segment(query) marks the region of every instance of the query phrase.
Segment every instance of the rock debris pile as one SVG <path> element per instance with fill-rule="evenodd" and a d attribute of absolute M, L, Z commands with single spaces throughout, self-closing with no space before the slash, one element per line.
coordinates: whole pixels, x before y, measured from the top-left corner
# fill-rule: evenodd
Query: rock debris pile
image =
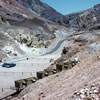
<path fill-rule="evenodd" d="M 78 92 L 74 93 L 75 97 L 75 100 L 100 100 L 100 82 L 99 84 L 91 85 L 90 88 L 86 88 L 82 89 Z"/>

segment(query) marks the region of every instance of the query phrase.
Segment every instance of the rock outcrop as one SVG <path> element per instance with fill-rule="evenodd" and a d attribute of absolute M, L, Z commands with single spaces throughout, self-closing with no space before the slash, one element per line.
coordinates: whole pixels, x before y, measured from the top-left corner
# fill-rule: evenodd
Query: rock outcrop
<path fill-rule="evenodd" d="M 9 25 L 9 24 L 4 16 L 0 16 L 0 24 L 4 24 Z"/>

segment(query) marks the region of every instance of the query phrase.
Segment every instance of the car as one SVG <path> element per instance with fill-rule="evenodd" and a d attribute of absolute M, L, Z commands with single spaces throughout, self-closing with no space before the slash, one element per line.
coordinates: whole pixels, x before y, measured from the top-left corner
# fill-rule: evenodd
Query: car
<path fill-rule="evenodd" d="M 3 63 L 2 67 L 8 68 L 15 67 L 17 65 L 14 63 Z"/>

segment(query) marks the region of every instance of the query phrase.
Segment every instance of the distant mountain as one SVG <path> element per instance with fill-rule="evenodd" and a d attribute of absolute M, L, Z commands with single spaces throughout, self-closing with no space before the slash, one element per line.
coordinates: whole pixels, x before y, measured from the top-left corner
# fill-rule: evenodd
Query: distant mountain
<path fill-rule="evenodd" d="M 93 8 L 78 12 L 74 13 L 73 13 L 66 15 L 66 17 L 69 21 L 71 27 L 75 29 L 80 31 L 81 30 L 87 30 L 96 29 L 100 28 L 100 4 L 98 4 L 93 7 Z"/>
<path fill-rule="evenodd" d="M 85 12 L 91 10 L 89 9 L 81 11 L 78 12 L 75 12 L 65 15 L 68 20 L 72 20 L 82 14 L 85 13 Z"/>

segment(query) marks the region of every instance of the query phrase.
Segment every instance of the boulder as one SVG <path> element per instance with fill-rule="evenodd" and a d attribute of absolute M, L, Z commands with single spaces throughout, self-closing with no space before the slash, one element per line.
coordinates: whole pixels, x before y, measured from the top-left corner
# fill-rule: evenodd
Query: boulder
<path fill-rule="evenodd" d="M 26 45 L 29 47 L 31 47 L 32 41 L 33 40 L 29 40 Z"/>

